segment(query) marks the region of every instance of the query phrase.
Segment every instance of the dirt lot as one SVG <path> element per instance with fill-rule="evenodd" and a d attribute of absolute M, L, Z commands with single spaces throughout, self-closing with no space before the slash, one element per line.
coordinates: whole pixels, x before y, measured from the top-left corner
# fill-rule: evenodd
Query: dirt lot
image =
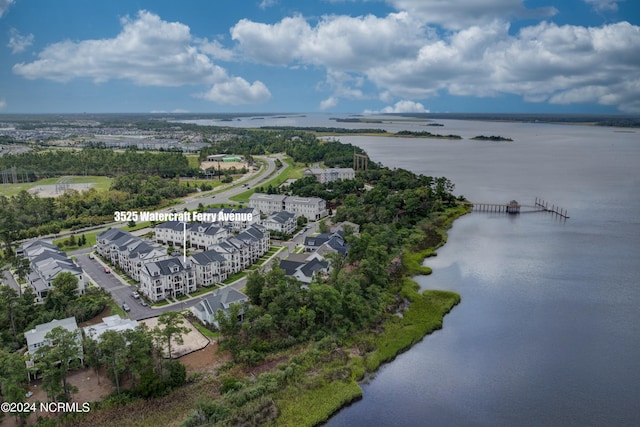
<path fill-rule="evenodd" d="M 229 169 L 234 167 L 238 170 L 242 169 L 243 167 L 248 168 L 247 162 L 216 162 L 218 161 L 209 162 L 205 161 L 200 164 L 200 169 L 205 170 L 209 168 L 213 168 L 218 169 L 218 167 L 223 170 Z"/>
<path fill-rule="evenodd" d="M 55 191 L 60 189 L 56 184 L 46 185 L 40 185 L 33 187 L 28 190 L 29 193 L 37 195 L 40 197 L 45 197 L 49 198 L 53 197 L 57 197 L 63 194 L 65 191 Z M 68 184 L 68 190 L 76 190 L 80 192 L 87 190 L 94 185 L 90 183 L 84 183 L 80 184 Z"/>
<path fill-rule="evenodd" d="M 190 329 L 190 331 L 182 336 L 183 340 L 183 344 L 177 344 L 173 343 L 171 350 L 173 358 L 178 358 L 182 356 L 204 348 L 209 344 L 209 340 L 201 333 L 189 322 L 185 320 L 182 325 Z M 146 319 L 141 321 L 147 325 L 151 329 L 155 328 L 158 323 L 158 317 Z M 168 349 L 166 349 L 165 357 L 168 357 Z"/>

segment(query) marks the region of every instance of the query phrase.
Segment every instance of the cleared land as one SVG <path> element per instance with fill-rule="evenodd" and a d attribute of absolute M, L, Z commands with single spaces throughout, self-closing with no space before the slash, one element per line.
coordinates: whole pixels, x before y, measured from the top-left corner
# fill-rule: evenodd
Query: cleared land
<path fill-rule="evenodd" d="M 13 184 L 0 184 L 0 194 L 9 197 L 15 195 L 24 190 L 28 191 L 32 194 L 37 194 L 41 197 L 58 197 L 63 192 L 56 192 L 56 183 L 60 181 L 59 177 L 55 178 L 48 178 L 32 182 Z M 81 191 L 87 190 L 89 188 L 94 188 L 99 191 L 104 191 L 109 189 L 113 178 L 102 176 L 69 176 L 67 181 L 70 189 Z"/>

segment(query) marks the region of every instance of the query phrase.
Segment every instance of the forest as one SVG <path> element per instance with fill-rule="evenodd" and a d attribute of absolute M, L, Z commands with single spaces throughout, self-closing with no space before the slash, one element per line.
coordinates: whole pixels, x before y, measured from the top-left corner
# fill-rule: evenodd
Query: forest
<path fill-rule="evenodd" d="M 29 182 L 44 178 L 71 175 L 92 175 L 115 176 L 122 174 L 134 173 L 157 176 L 163 178 L 172 178 L 182 176 L 197 176 L 199 171 L 190 167 L 187 159 L 182 153 L 166 152 L 155 153 L 147 152 L 139 152 L 130 148 L 122 152 L 117 152 L 110 149 L 90 148 L 76 151 L 60 150 L 52 150 L 26 153 L 17 155 L 7 155 L 0 157 L 0 171 L 16 166 L 19 177 L 26 177 Z"/>
<path fill-rule="evenodd" d="M 208 154 L 223 154 L 221 153 L 248 155 L 258 155 L 284 152 L 296 162 L 309 164 L 322 161 L 327 167 L 348 167 L 353 165 L 353 153 L 365 154 L 361 148 L 348 144 L 344 144 L 338 141 L 321 141 L 313 134 L 299 130 L 282 130 L 278 131 L 256 130 L 244 130 L 243 132 L 227 140 L 212 143 L 212 147 L 203 149 L 200 154 L 200 161 L 204 160 Z"/>

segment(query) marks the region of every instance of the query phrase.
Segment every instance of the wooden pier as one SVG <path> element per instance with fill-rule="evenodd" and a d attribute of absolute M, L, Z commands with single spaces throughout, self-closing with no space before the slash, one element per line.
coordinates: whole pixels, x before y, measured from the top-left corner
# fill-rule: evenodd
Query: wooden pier
<path fill-rule="evenodd" d="M 508 203 L 501 204 L 497 203 L 482 203 L 470 202 L 474 210 L 472 211 L 514 214 L 519 214 L 522 208 L 527 208 L 526 212 L 547 212 L 555 215 L 561 218 L 565 219 L 569 218 L 567 210 L 555 205 L 549 205 L 549 203 L 541 199 L 536 197 L 533 205 L 522 205 L 514 199 Z"/>
<path fill-rule="evenodd" d="M 521 205 L 517 201 L 513 200 L 511 202 L 503 204 L 489 203 L 477 203 L 471 202 L 474 211 L 494 212 L 501 213 L 516 214 L 520 213 Z"/>
<path fill-rule="evenodd" d="M 570 218 L 566 209 L 563 209 L 558 206 L 554 205 L 549 206 L 549 203 L 541 199 L 536 197 L 534 204 L 537 207 L 542 208 L 543 211 L 547 212 L 552 213 L 566 219 Z"/>

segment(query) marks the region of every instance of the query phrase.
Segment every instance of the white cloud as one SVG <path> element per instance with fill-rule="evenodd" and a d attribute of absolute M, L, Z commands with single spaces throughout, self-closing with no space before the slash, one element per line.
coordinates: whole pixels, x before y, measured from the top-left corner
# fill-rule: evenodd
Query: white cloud
<path fill-rule="evenodd" d="M 373 110 L 365 110 L 364 114 L 394 113 L 427 113 L 430 111 L 425 108 L 423 104 L 409 100 L 402 100 L 397 102 L 392 106 L 385 107 L 381 110 L 371 111 Z"/>
<path fill-rule="evenodd" d="M 287 17 L 274 24 L 257 23 L 246 19 L 239 21 L 231 30 L 232 39 L 237 41 L 241 52 L 249 59 L 259 62 L 274 65 L 286 65 L 292 62 L 320 65 L 345 71 L 360 71 L 379 62 L 381 58 L 388 59 L 410 57 L 419 49 L 421 40 L 425 37 L 424 27 L 406 12 L 390 14 L 382 18 L 371 15 L 360 17 L 336 16 L 323 16 L 314 28 L 301 16 Z"/>
<path fill-rule="evenodd" d="M 596 11 L 600 12 L 607 11 L 618 11 L 618 3 L 623 0 L 584 0 L 584 2 L 593 7 Z"/>
<path fill-rule="evenodd" d="M 218 43 L 192 38 L 189 27 L 181 23 L 163 21 L 159 16 L 147 11 L 139 11 L 135 20 L 128 17 L 121 19 L 122 31 L 114 38 L 74 42 L 68 40 L 50 45 L 38 54 L 38 59 L 29 63 L 18 63 L 13 66 L 13 72 L 28 79 L 42 78 L 64 83 L 79 78 L 88 78 L 99 84 L 114 79 L 125 79 L 141 86 L 155 86 L 176 87 L 186 85 L 212 85 L 211 94 L 202 98 L 222 103 L 228 100 L 233 104 L 252 99 L 263 101 L 268 90 L 260 81 L 250 84 L 241 78 L 229 76 L 223 68 L 213 63 L 208 55 L 223 57 L 228 54 Z M 239 91 L 236 97 L 230 92 L 235 89 Z"/>
<path fill-rule="evenodd" d="M 552 7 L 546 7 L 535 9 L 526 9 L 523 0 L 476 0 L 472 1 L 464 0 L 386 0 L 389 4 L 399 10 L 407 11 L 414 16 L 418 16 L 426 23 L 441 25 L 446 28 L 458 30 L 473 25 L 482 25 L 490 23 L 496 20 L 508 20 L 512 18 L 546 18 L 556 14 L 557 10 Z"/>
<path fill-rule="evenodd" d="M 0 110 L 4 110 L 7 106 L 7 103 L 5 99 L 4 98 L 0 98 Z"/>
<path fill-rule="evenodd" d="M 197 83 L 211 83 L 224 76 L 224 70 L 212 63 L 207 56 L 203 54 L 190 44 L 191 38 L 189 27 L 180 23 L 170 23 L 162 20 L 156 15 L 146 11 L 140 11 L 136 19 L 122 18 L 123 29 L 119 35 L 112 39 L 88 40 L 78 42 L 64 41 L 50 45 L 40 52 L 36 61 L 29 63 L 21 63 L 14 65 L 13 72 L 29 79 L 44 78 L 65 83 L 75 78 L 89 78 L 98 83 L 116 79 L 128 79 L 141 86 L 178 86 Z"/>
<path fill-rule="evenodd" d="M 7 45 L 12 51 L 13 54 L 19 53 L 25 50 L 33 44 L 34 36 L 33 34 L 29 34 L 24 36 L 19 33 L 14 27 L 10 31 L 10 35 L 9 42 Z"/>
<path fill-rule="evenodd" d="M 201 98 L 222 104 L 237 105 L 263 103 L 270 99 L 271 95 L 267 87 L 261 81 L 256 81 L 251 85 L 245 80 L 239 77 L 233 77 L 224 82 L 214 84 L 210 90 L 197 96 Z"/>
<path fill-rule="evenodd" d="M 494 97 L 503 94 L 515 94 L 530 102 L 578 103 L 591 102 L 615 106 L 622 111 L 635 111 L 640 97 L 640 27 L 624 22 L 592 27 L 569 25 L 560 26 L 544 21 L 536 25 L 524 27 L 516 34 L 511 34 L 509 22 L 497 19 L 440 34 L 415 17 L 435 6 L 454 12 L 442 2 L 396 0 L 394 5 L 412 7 L 417 13 L 399 12 L 382 17 L 366 16 L 362 17 L 324 16 L 312 27 L 303 16 L 289 17 L 270 25 L 243 20 L 231 29 L 232 38 L 238 42 L 238 50 L 248 60 L 280 66 L 311 66 L 325 68 L 327 78 L 317 86 L 319 90 L 331 92 L 325 103 L 334 98 L 359 99 L 378 98 L 386 102 L 399 98 L 424 99 L 446 92 L 458 96 Z M 489 10 L 503 6 L 512 11 L 525 11 L 520 0 L 483 0 L 476 3 Z M 460 7 L 460 0 L 451 3 Z"/>
<path fill-rule="evenodd" d="M 278 2 L 278 0 L 262 0 L 259 4 L 259 8 L 263 10 L 267 9 L 269 7 L 276 5 Z"/>
<path fill-rule="evenodd" d="M 0 19 L 3 15 L 14 2 L 14 0 L 0 0 Z"/>
<path fill-rule="evenodd" d="M 215 59 L 226 61 L 231 61 L 236 59 L 236 55 L 232 50 L 224 48 L 222 44 L 217 40 L 210 41 L 206 39 L 197 40 L 199 45 L 199 50 Z"/>
<path fill-rule="evenodd" d="M 339 101 L 337 97 L 332 96 L 328 98 L 322 101 L 321 100 L 320 106 L 319 106 L 321 110 L 325 110 L 333 108 L 338 105 Z"/>

